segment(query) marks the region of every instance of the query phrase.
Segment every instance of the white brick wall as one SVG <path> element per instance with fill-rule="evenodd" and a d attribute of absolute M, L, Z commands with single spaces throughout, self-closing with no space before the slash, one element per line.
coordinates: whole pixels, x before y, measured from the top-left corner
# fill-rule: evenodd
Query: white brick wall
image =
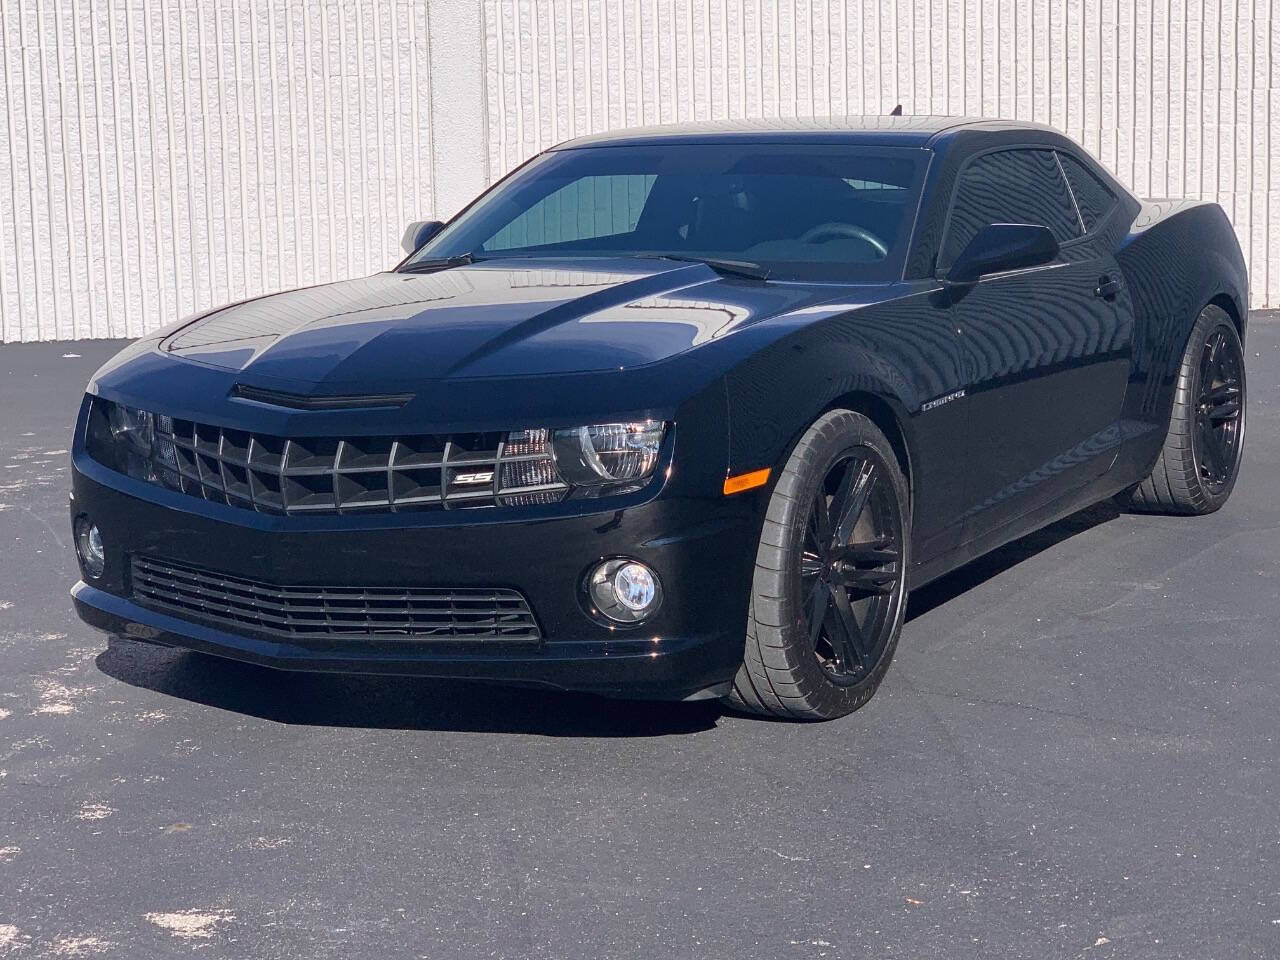
<path fill-rule="evenodd" d="M 0 333 L 4 341 L 137 335 L 203 307 L 279 289 L 374 272 L 396 261 L 402 224 L 436 206 L 431 167 L 436 139 L 433 134 L 431 17 L 441 4 L 269 3 L 264 0 L 0 0 L 0 107 Z"/>
<path fill-rule="evenodd" d="M 719 117 L 883 113 L 900 101 L 908 113 L 969 113 L 1027 118 L 1053 124 L 1080 140 L 1139 194 L 1210 197 L 1227 208 L 1249 257 L 1254 305 L 1280 305 L 1280 159 L 1280 0 L 918 0 L 775 2 L 736 0 L 434 0 L 427 3 L 216 0 L 0 0 L 0 336 L 4 341 L 136 335 L 205 306 L 272 290 L 373 272 L 395 262 L 399 232 L 406 219 L 455 210 L 486 182 L 541 148 L 574 135 L 631 124 Z"/>

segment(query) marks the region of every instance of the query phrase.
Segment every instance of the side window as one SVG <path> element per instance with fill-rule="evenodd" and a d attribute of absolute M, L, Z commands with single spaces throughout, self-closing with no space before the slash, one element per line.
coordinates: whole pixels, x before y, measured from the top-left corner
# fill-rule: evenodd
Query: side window
<path fill-rule="evenodd" d="M 653 175 L 621 174 L 583 177 L 573 180 L 549 194 L 508 223 L 482 245 L 485 250 L 498 251 L 600 238 L 634 231 L 655 179 Z"/>
<path fill-rule="evenodd" d="M 940 265 L 949 265 L 983 226 L 994 223 L 1026 223 L 1043 225 L 1050 229 L 1060 244 L 1081 236 L 1080 222 L 1065 180 L 1050 149 L 1012 149 L 981 155 L 962 170 L 952 205 L 946 239 Z"/>
<path fill-rule="evenodd" d="M 1086 231 L 1091 231 L 1110 211 L 1117 199 L 1109 188 L 1103 183 L 1081 162 L 1070 154 L 1059 151 L 1058 156 L 1071 188 Z"/>

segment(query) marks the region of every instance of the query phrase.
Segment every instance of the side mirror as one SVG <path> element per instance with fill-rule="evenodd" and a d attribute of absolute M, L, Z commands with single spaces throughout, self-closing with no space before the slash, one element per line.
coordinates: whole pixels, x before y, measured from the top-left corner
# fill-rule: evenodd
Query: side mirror
<path fill-rule="evenodd" d="M 428 221 L 413 221 L 407 227 L 402 237 L 401 245 L 406 254 L 413 254 L 424 245 L 443 228 L 444 224 L 440 221 L 430 220 Z"/>
<path fill-rule="evenodd" d="M 945 279 L 955 283 L 970 283 L 987 274 L 1038 265 L 1051 261 L 1058 255 L 1059 245 L 1048 228 L 1042 225 L 1001 223 L 987 225 L 977 233 L 954 261 Z"/>

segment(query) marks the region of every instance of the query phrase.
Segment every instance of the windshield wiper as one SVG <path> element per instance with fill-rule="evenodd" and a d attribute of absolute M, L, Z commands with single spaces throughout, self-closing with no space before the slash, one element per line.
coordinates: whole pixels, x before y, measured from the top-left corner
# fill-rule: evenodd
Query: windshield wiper
<path fill-rule="evenodd" d="M 408 264 L 402 267 L 399 272 L 410 273 L 431 272 L 456 266 L 466 265 L 474 263 L 481 259 L 469 252 L 449 257 L 424 260 Z"/>
<path fill-rule="evenodd" d="M 643 259 L 664 259 L 682 262 L 701 263 L 720 273 L 742 276 L 763 281 L 767 280 L 771 272 L 769 268 L 754 262 L 729 259 L 709 258 L 670 253 L 661 254 L 644 254 L 639 257 Z"/>

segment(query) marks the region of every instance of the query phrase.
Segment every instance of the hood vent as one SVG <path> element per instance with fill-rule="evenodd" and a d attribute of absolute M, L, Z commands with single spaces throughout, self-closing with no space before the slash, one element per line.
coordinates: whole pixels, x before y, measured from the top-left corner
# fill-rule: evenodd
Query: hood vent
<path fill-rule="evenodd" d="M 332 410 L 378 408 L 400 409 L 414 398 L 414 394 L 372 394 L 368 395 L 316 396 L 301 395 L 260 388 L 237 383 L 231 390 L 231 397 L 287 408 L 302 410 Z"/>

